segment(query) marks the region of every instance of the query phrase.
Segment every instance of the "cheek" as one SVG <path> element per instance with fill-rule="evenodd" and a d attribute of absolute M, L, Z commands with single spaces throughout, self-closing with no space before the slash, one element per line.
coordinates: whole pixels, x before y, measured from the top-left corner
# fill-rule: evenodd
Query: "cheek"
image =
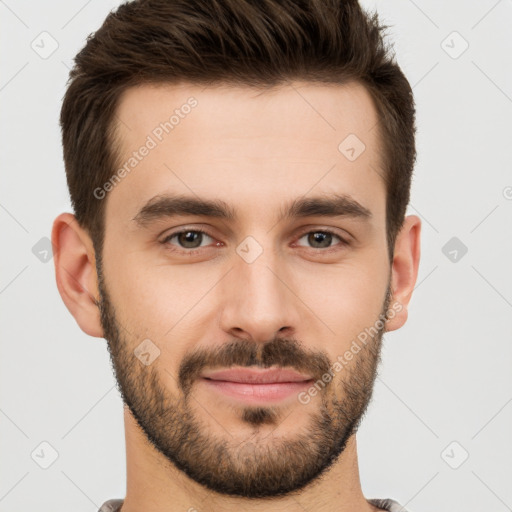
<path fill-rule="evenodd" d="M 366 328 L 373 326 L 381 314 L 388 282 L 388 272 L 386 268 L 379 269 L 377 265 L 369 266 L 361 266 L 359 262 L 340 266 L 320 267 L 313 273 L 303 273 L 300 279 L 300 298 L 314 313 L 321 323 L 327 325 L 329 329 L 325 328 L 326 335 L 332 335 L 332 349 L 338 354 Z"/>
<path fill-rule="evenodd" d="M 167 362 L 180 360 L 184 353 L 190 350 L 190 341 L 198 338 L 197 316 L 205 313 L 204 308 L 208 303 L 206 295 L 219 279 L 218 272 L 212 268 L 201 271 L 190 266 L 160 263 L 152 265 L 148 264 L 148 254 L 141 251 L 132 251 L 116 258 L 112 257 L 105 266 L 105 275 L 108 275 L 107 285 L 112 301 L 116 308 L 116 318 L 126 329 L 130 335 L 130 342 L 134 347 L 142 340 L 148 338 L 153 341 L 161 348 L 162 356 Z"/>
<path fill-rule="evenodd" d="M 141 253 L 127 251 L 123 253 L 124 248 L 121 241 L 111 239 L 109 246 L 105 246 L 103 266 L 105 282 L 112 302 L 116 310 L 116 318 L 119 323 L 126 328 L 125 336 L 130 333 L 130 338 L 153 338 L 158 339 L 166 323 L 168 330 L 173 324 L 173 297 L 162 280 L 155 280 L 154 270 L 144 263 Z M 136 344 L 136 339 L 131 341 Z M 121 244 L 116 247 L 116 243 Z"/>

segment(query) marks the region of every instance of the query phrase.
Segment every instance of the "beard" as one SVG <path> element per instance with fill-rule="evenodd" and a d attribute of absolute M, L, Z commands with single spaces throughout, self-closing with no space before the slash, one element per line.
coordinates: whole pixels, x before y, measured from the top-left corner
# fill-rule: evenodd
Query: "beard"
<path fill-rule="evenodd" d="M 178 393 L 174 394 L 163 384 L 162 376 L 155 363 L 146 367 L 134 356 L 134 349 L 141 342 L 119 324 L 102 275 L 101 262 L 97 261 L 101 321 L 119 391 L 124 402 L 149 442 L 173 466 L 204 487 L 219 494 L 249 498 L 269 498 L 289 495 L 316 481 L 342 454 L 350 437 L 356 432 L 370 402 L 379 364 L 384 326 L 364 344 L 352 362 L 341 370 L 341 375 L 333 375 L 331 361 L 324 351 L 306 349 L 297 339 L 275 337 L 264 344 L 237 338 L 218 347 L 198 349 L 183 357 L 176 378 Z M 307 427 L 276 438 L 271 435 L 286 418 L 283 406 L 241 406 L 231 409 L 245 426 L 253 427 L 255 434 L 241 442 L 228 434 L 215 434 L 208 423 L 197 414 L 202 407 L 193 396 L 194 385 L 204 369 L 216 367 L 227 368 L 234 366 L 267 368 L 271 366 L 288 367 L 314 376 L 314 382 L 322 382 L 324 388 L 318 394 L 318 400 L 309 406 Z M 380 318 L 386 320 L 391 294 L 389 283 Z M 261 426 L 275 427 L 264 436 L 259 436 Z M 326 385 L 321 376 L 330 372 L 333 377 Z M 290 414 L 301 404 L 295 404 Z M 212 420 L 203 410 L 203 416 Z"/>

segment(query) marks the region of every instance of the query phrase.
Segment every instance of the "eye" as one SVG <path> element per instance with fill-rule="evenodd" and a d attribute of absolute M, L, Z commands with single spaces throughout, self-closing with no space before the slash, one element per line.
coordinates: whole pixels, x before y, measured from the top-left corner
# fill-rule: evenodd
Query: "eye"
<path fill-rule="evenodd" d="M 187 255 L 194 255 L 210 245 L 215 239 L 209 235 L 206 231 L 199 229 L 183 229 L 172 233 L 163 239 L 161 243 L 167 246 L 170 251 L 180 252 Z M 321 250 L 321 252 L 329 252 L 351 244 L 331 230 L 321 230 L 314 230 L 303 233 L 297 241 L 300 241 L 305 238 L 311 249 Z M 214 244 L 218 246 L 224 245 L 220 242 Z M 300 243 L 295 245 L 303 246 Z M 337 238 L 338 243 L 334 243 Z"/>
<path fill-rule="evenodd" d="M 340 243 L 336 245 L 344 246 L 350 244 L 345 240 L 335 233 L 329 230 L 313 230 L 315 231 L 310 231 L 302 235 L 299 241 L 306 237 L 308 243 L 312 244 L 312 249 L 330 249 L 334 247 L 332 245 L 333 239 L 339 239 Z"/>
<path fill-rule="evenodd" d="M 177 246 L 170 241 L 175 238 L 177 239 L 178 249 L 186 249 L 182 252 L 195 253 L 194 249 L 197 249 L 204 246 L 201 245 L 205 238 L 213 240 L 206 232 L 202 230 L 197 230 L 188 229 L 176 232 L 175 232 L 167 236 L 162 242 L 162 244 L 168 244 L 173 246 Z"/>

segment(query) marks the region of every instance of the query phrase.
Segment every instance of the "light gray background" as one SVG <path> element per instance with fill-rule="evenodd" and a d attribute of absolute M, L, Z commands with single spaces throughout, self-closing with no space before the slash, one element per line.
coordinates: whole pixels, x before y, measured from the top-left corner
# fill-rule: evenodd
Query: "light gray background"
<path fill-rule="evenodd" d="M 363 6 L 377 9 L 387 24 L 399 61 L 414 90 L 417 106 L 418 154 L 409 212 L 423 218 L 422 255 L 417 286 L 411 302 L 409 321 L 400 331 L 386 334 L 381 368 L 372 403 L 358 435 L 361 481 L 365 497 L 393 497 L 413 512 L 512 510 L 512 350 L 511 346 L 512 270 L 512 183 L 511 160 L 512 70 L 512 4 L 510 0 L 460 1 L 366 1 Z M 1 122 L 1 160 L 0 217 L 2 225 L 0 292 L 1 330 L 0 511 L 96 511 L 106 499 L 125 496 L 125 455 L 122 403 L 116 389 L 104 340 L 87 336 L 79 328 L 58 295 L 51 254 L 44 263 L 44 237 L 50 237 L 52 221 L 61 211 L 70 211 L 62 159 L 58 116 L 72 59 L 90 33 L 98 28 L 116 1 L 21 2 L 0 0 L 1 68 L 0 80 Z M 467 247 L 467 254 L 455 253 L 443 248 L 453 236 Z M 40 443 L 48 442 L 59 456 L 46 470 L 39 465 L 51 462 L 51 449 Z M 45 59 L 38 53 L 50 51 L 53 37 L 59 47 Z"/>

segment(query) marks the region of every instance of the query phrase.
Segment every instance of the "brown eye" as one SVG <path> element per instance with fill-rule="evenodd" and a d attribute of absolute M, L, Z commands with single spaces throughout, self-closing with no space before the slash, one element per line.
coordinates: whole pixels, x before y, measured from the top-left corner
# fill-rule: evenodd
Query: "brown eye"
<path fill-rule="evenodd" d="M 338 235 L 330 231 L 326 230 L 317 230 L 315 231 L 311 231 L 303 234 L 299 240 L 306 238 L 309 245 L 310 243 L 310 247 L 314 249 L 328 249 L 333 247 L 333 243 L 338 239 L 340 243 L 334 245 L 347 245 L 347 242 Z"/>
<path fill-rule="evenodd" d="M 173 233 L 166 237 L 162 242 L 164 244 L 168 244 L 178 248 L 176 249 L 197 249 L 201 247 L 201 243 L 204 241 L 205 237 L 214 240 L 207 233 L 201 230 L 184 230 L 177 232 Z M 177 244 L 171 242 L 175 237 L 177 241 Z"/>

